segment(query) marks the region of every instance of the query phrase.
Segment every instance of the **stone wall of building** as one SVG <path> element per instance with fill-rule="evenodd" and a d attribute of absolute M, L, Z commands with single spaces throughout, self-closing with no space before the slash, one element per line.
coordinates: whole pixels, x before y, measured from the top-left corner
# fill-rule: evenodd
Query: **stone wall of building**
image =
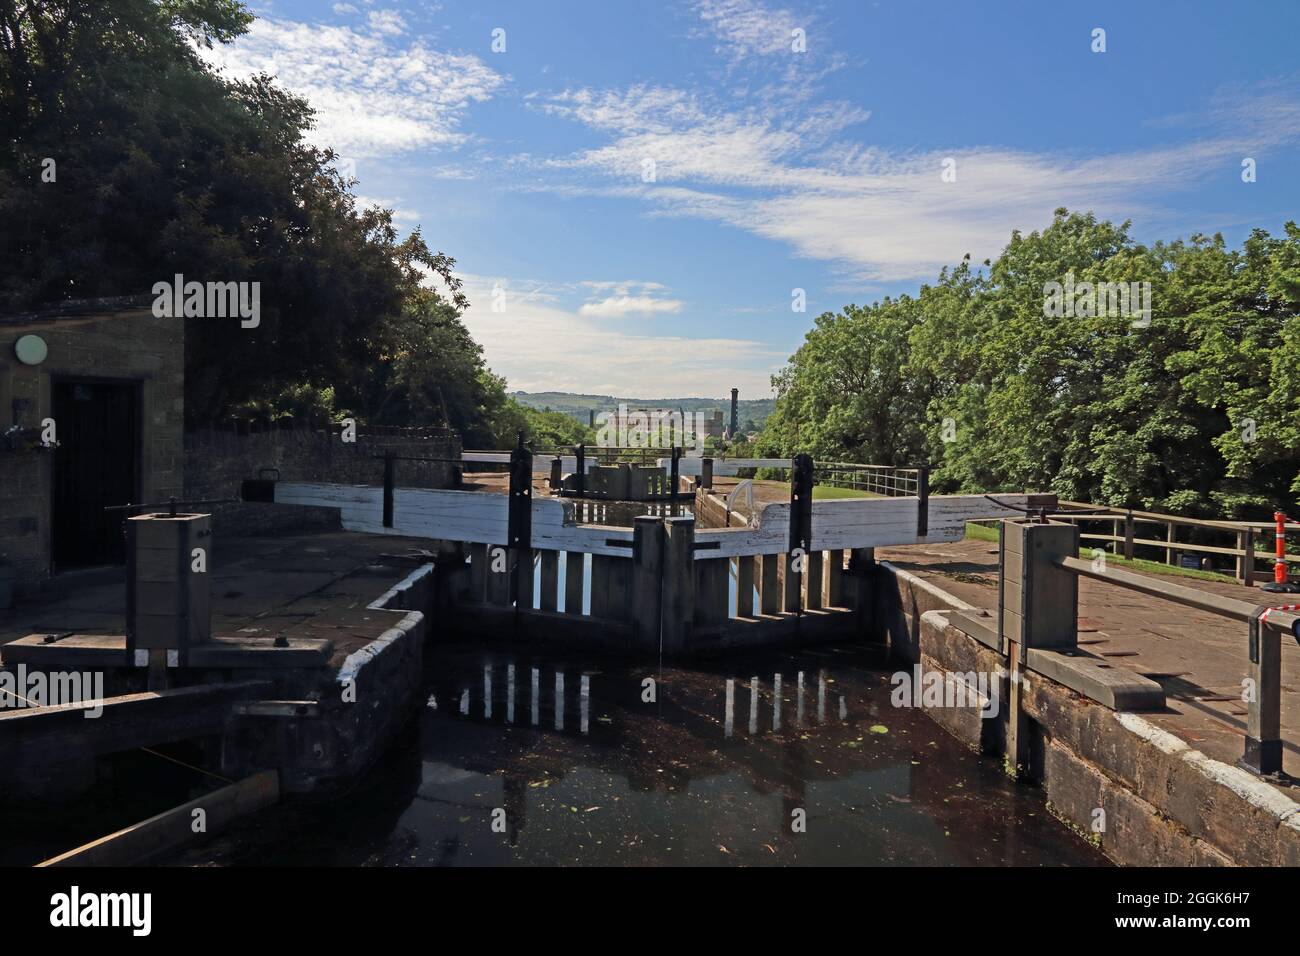
<path fill-rule="evenodd" d="M 205 430 L 185 434 L 184 483 L 186 498 L 202 500 L 238 498 L 243 480 L 264 476 L 289 481 L 310 481 L 349 484 L 383 485 L 383 455 L 387 453 L 409 458 L 460 459 L 461 443 L 458 434 L 446 429 L 358 428 L 355 442 L 344 442 L 339 427 L 290 424 Z M 213 512 L 215 529 L 240 533 L 258 533 L 338 527 L 338 510 L 299 506 L 242 502 L 203 509 Z M 395 484 L 400 487 L 451 488 L 460 486 L 460 466 L 451 462 L 396 462 Z"/>
<path fill-rule="evenodd" d="M 82 304 L 61 309 L 0 317 L 0 433 L 17 424 L 31 432 L 38 431 L 42 420 L 52 415 L 51 379 L 86 379 L 138 384 L 140 391 L 140 498 L 149 501 L 182 493 L 184 322 L 154 317 L 148 307 Z M 54 451 L 9 447 L 13 442 L 0 442 L 0 554 L 16 567 L 18 594 L 35 591 L 51 570 L 51 508 Z M 40 336 L 49 348 L 47 358 L 38 365 L 25 365 L 15 357 L 15 342 L 28 334 Z"/>

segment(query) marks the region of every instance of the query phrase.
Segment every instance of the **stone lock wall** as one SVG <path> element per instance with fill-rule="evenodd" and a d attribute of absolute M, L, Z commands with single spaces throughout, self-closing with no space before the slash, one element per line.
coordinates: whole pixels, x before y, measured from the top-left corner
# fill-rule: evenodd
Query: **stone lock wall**
<path fill-rule="evenodd" d="M 338 426 L 284 425 L 273 424 L 263 428 L 235 427 L 190 432 L 184 437 L 184 484 L 186 497 L 195 500 L 238 498 L 243 480 L 259 477 L 264 469 L 275 469 L 283 481 L 306 481 L 379 486 L 383 483 L 384 462 L 378 459 L 388 452 L 404 457 L 460 459 L 462 442 L 455 432 L 444 429 L 358 427 L 356 442 L 344 442 Z M 338 528 L 338 510 L 312 507 L 243 502 L 206 508 L 214 514 L 214 527 L 244 533 L 265 533 L 318 527 Z M 460 466 L 449 462 L 396 462 L 397 487 L 454 488 L 460 484 Z"/>
<path fill-rule="evenodd" d="M 1090 838 L 1109 859 L 1123 865 L 1156 866 L 1300 866 L 1300 804 L 1241 769 L 1212 759 L 1136 713 L 1116 712 L 1044 676 L 1030 672 L 1022 698 L 1030 729 L 1029 775 L 1043 790 L 1053 814 Z M 925 672 L 943 672 L 945 683 L 960 680 L 965 673 L 1000 673 L 998 699 L 1010 698 L 1004 659 L 954 623 L 951 611 L 980 612 L 920 578 L 884 563 L 875 582 L 876 611 L 871 636 L 888 642 L 899 659 L 920 663 Z M 933 707 L 925 712 L 954 736 L 982 754 L 1000 760 L 1005 751 L 1007 713 L 1002 707 L 996 719 L 983 719 L 976 708 Z M 1098 809 L 1104 811 L 1105 831 L 1092 832 Z"/>

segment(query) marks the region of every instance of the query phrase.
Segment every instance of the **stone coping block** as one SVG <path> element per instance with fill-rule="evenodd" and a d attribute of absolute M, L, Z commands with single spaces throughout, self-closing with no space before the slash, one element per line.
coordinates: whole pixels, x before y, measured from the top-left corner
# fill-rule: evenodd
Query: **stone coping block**
<path fill-rule="evenodd" d="M 1031 671 L 1050 678 L 1113 710 L 1122 711 L 1145 711 L 1162 710 L 1165 706 L 1165 694 L 1162 686 L 1153 680 L 1125 669 L 1113 667 L 1103 659 L 1085 651 L 1030 648 L 1027 652 L 1027 664 Z M 946 611 L 946 621 L 992 650 L 1004 653 L 998 645 L 995 618 L 975 612 Z"/>
<path fill-rule="evenodd" d="M 1026 658 L 1030 671 L 1052 679 L 1115 711 L 1150 711 L 1163 710 L 1166 702 L 1163 687 L 1157 682 L 1128 670 L 1113 667 L 1101 658 L 1083 651 L 1064 651 L 1029 647 Z"/>

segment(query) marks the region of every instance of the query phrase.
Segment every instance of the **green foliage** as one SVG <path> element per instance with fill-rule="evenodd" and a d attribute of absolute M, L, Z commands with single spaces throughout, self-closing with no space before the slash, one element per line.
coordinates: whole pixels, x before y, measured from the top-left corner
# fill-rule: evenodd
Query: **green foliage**
<path fill-rule="evenodd" d="M 505 449 L 514 447 L 522 432 L 524 442 L 539 453 L 564 449 L 581 443 L 594 444 L 596 433 L 567 414 L 546 409 L 538 409 L 521 404 L 512 396 L 504 393 L 504 380 L 494 378 L 492 393 L 494 400 L 489 407 L 484 408 L 481 428 L 474 433 L 478 441 L 472 443 L 466 439 L 465 447 Z"/>
<path fill-rule="evenodd" d="M 766 455 L 786 456 L 804 450 L 819 458 L 905 465 L 927 458 L 933 465 L 932 485 L 939 491 L 1051 490 L 1066 498 L 1208 516 L 1258 514 L 1290 500 L 1300 481 L 1300 230 L 1291 222 L 1279 238 L 1257 229 L 1239 250 L 1229 250 L 1219 235 L 1145 247 L 1128 238 L 1128 223 L 1117 225 L 1061 209 L 1042 233 L 1016 234 L 988 270 L 972 270 L 966 261 L 909 297 L 823 314 L 774 383 L 779 400 L 758 445 Z M 1127 317 L 1045 315 L 1045 283 L 1064 281 L 1068 272 L 1079 282 L 1151 282 L 1151 325 L 1142 329 Z"/>
<path fill-rule="evenodd" d="M 190 44 L 226 43 L 245 32 L 252 16 L 235 0 L 0 0 L 0 209 L 1 313 L 70 298 L 150 294 L 154 284 L 182 274 L 189 280 L 261 283 L 260 326 L 251 330 L 221 319 L 186 319 L 186 415 L 192 425 L 241 411 L 347 410 L 366 420 L 387 424 L 445 424 L 463 431 L 467 443 L 489 443 L 506 403 L 503 381 L 489 372 L 458 314 L 467 305 L 449 257 L 429 250 L 419 230 L 399 239 L 389 209 L 357 208 L 351 187 L 335 170 L 333 152 L 313 148 L 302 138 L 314 122 L 310 107 L 263 76 L 230 83 L 206 68 Z M 440 276 L 449 293 L 446 300 L 425 286 L 428 276 Z M 56 161 L 54 182 L 42 181 L 46 157 Z"/>
<path fill-rule="evenodd" d="M 899 457 L 919 457 L 925 440 L 917 425 L 923 417 L 927 396 L 923 383 L 906 375 L 904 363 L 909 335 L 921 318 L 920 302 L 907 297 L 862 308 L 850 304 L 840 315 L 821 314 L 789 366 L 772 379 L 779 399 L 757 443 L 764 456 L 788 457 L 804 451 L 818 458 L 877 462 Z"/>
<path fill-rule="evenodd" d="M 540 410 L 526 406 L 517 405 L 523 416 L 523 428 L 526 440 L 539 450 L 557 450 L 584 443 L 590 445 L 595 443 L 597 432 L 565 413 L 546 409 Z"/>

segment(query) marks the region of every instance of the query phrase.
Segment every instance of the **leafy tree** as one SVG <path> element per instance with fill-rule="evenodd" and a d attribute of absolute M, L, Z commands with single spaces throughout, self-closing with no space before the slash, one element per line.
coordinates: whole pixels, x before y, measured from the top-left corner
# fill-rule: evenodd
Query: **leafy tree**
<path fill-rule="evenodd" d="M 918 301 L 906 296 L 867 307 L 848 306 L 839 314 L 821 314 L 788 367 L 772 379 L 778 394 L 777 406 L 767 422 L 757 445 L 766 453 L 785 457 L 805 451 L 819 458 L 909 464 L 918 459 L 924 445 L 921 424 L 926 404 L 924 384 L 906 374 L 909 335 L 921 316 Z"/>
<path fill-rule="evenodd" d="M 525 434 L 525 440 L 531 442 L 539 450 L 557 450 L 580 444 L 594 445 L 596 438 L 595 431 L 568 414 L 548 409 L 540 410 L 522 405 L 510 399 L 521 411 L 523 418 L 522 430 Z"/>
<path fill-rule="evenodd" d="M 1014 233 L 1000 256 L 977 271 L 965 260 L 918 294 L 820 316 L 787 366 L 773 380 L 779 400 L 759 443 L 768 455 L 809 451 L 819 458 L 848 457 L 861 462 L 906 464 L 925 456 L 934 465 L 933 483 L 940 490 L 982 491 L 1042 488 L 1072 499 L 1207 515 L 1258 513 L 1291 503 L 1300 479 L 1300 230 L 1290 222 L 1281 238 L 1257 229 L 1239 250 L 1228 249 L 1220 236 L 1142 246 L 1128 236 L 1128 223 L 1116 225 L 1062 209 L 1043 232 Z M 1150 324 L 1110 314 L 1055 314 L 1044 305 L 1047 284 L 1067 280 L 1082 283 L 1151 283 Z"/>
<path fill-rule="evenodd" d="M 236 0 L 0 0 L 0 120 L 8 135 L 0 145 L 0 254 L 9 267 L 0 278 L 0 312 L 66 299 L 151 294 L 154 285 L 182 273 L 187 281 L 260 282 L 260 325 L 244 330 L 235 319 L 186 319 L 186 412 L 190 425 L 210 422 L 237 409 L 260 408 L 272 413 L 300 408 L 305 394 L 330 395 L 333 407 L 387 423 L 445 423 L 464 431 L 468 440 L 489 431 L 504 400 L 502 382 L 490 375 L 457 313 L 468 305 L 452 272 L 454 260 L 428 248 L 419 230 L 399 240 L 389 209 L 358 208 L 351 187 L 334 168 L 332 151 L 312 148 L 302 138 L 314 121 L 309 105 L 263 76 L 231 83 L 207 68 L 193 46 L 229 42 L 246 31 L 252 17 Z M 446 300 L 424 285 L 430 275 L 440 276 L 449 292 Z"/>

